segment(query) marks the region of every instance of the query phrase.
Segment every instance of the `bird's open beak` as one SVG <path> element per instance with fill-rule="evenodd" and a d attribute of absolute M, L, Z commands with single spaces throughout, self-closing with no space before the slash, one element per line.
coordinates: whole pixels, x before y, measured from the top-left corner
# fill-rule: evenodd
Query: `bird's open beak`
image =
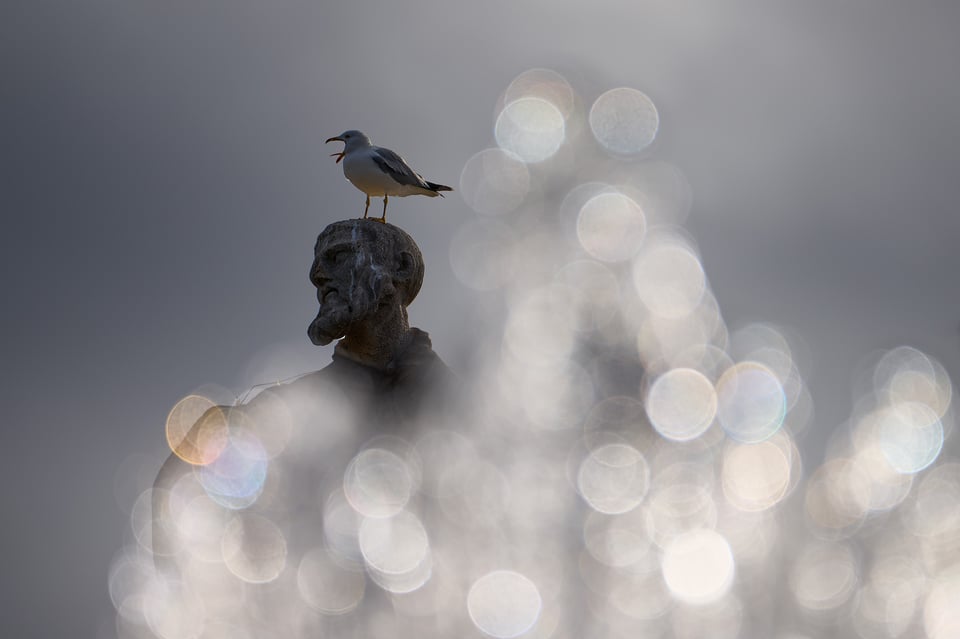
<path fill-rule="evenodd" d="M 332 153 L 330 157 L 335 157 L 337 158 L 335 163 L 339 163 L 343 159 L 345 152 Z M 328 143 L 336 141 L 345 142 L 343 138 L 338 136 L 337 136 L 326 139 L 325 143 Z"/>
<path fill-rule="evenodd" d="M 335 162 L 335 163 L 339 163 L 343 158 L 345 154 L 344 152 L 338 152 L 330 155 L 331 157 L 335 157 L 337 158 Z"/>

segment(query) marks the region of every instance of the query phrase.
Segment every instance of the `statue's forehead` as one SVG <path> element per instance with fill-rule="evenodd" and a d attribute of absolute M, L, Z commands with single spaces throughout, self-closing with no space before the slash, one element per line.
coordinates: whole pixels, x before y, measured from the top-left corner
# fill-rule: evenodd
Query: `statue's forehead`
<path fill-rule="evenodd" d="M 380 264 L 391 264 L 396 258 L 397 247 L 388 234 L 378 228 L 381 224 L 340 224 L 326 228 L 320 235 L 314 248 L 314 256 L 319 258 L 322 254 L 338 251 L 350 251 L 371 261 Z"/>
<path fill-rule="evenodd" d="M 327 238 L 322 238 L 316 243 L 315 251 L 317 254 L 334 249 L 345 249 L 356 250 L 357 246 L 357 242 L 350 238 L 344 238 L 331 237 Z"/>
<path fill-rule="evenodd" d="M 317 248 L 345 244 L 353 245 L 354 244 L 367 243 L 371 241 L 359 228 L 351 227 L 338 226 L 326 229 L 318 238 Z"/>

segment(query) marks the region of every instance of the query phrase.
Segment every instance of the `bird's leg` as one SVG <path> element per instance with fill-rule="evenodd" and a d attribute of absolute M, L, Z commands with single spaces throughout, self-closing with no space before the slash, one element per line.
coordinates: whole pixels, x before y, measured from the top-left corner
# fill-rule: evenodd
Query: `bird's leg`
<path fill-rule="evenodd" d="M 363 218 L 367 218 L 370 202 L 370 198 L 368 194 L 366 197 L 366 205 L 364 214 Z"/>
<path fill-rule="evenodd" d="M 386 222 L 386 210 L 388 198 L 389 197 L 385 195 L 383 201 L 384 204 L 383 209 L 382 217 L 380 219 L 381 222 L 385 224 Z"/>

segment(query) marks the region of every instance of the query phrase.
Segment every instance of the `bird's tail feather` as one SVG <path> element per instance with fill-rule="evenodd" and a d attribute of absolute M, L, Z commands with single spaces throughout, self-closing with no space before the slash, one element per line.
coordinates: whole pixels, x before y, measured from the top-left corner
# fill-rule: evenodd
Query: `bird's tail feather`
<path fill-rule="evenodd" d="M 426 181 L 426 183 L 429 189 L 435 192 L 439 195 L 441 191 L 454 191 L 451 187 Z"/>

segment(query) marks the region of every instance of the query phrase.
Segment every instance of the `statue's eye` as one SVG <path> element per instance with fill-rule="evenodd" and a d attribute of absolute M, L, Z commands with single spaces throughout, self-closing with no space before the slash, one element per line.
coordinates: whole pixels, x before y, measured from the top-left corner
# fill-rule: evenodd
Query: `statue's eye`
<path fill-rule="evenodd" d="M 344 262 L 346 257 L 349 253 L 349 251 L 344 249 L 336 249 L 325 252 L 325 258 L 327 262 L 336 264 L 340 264 Z"/>

